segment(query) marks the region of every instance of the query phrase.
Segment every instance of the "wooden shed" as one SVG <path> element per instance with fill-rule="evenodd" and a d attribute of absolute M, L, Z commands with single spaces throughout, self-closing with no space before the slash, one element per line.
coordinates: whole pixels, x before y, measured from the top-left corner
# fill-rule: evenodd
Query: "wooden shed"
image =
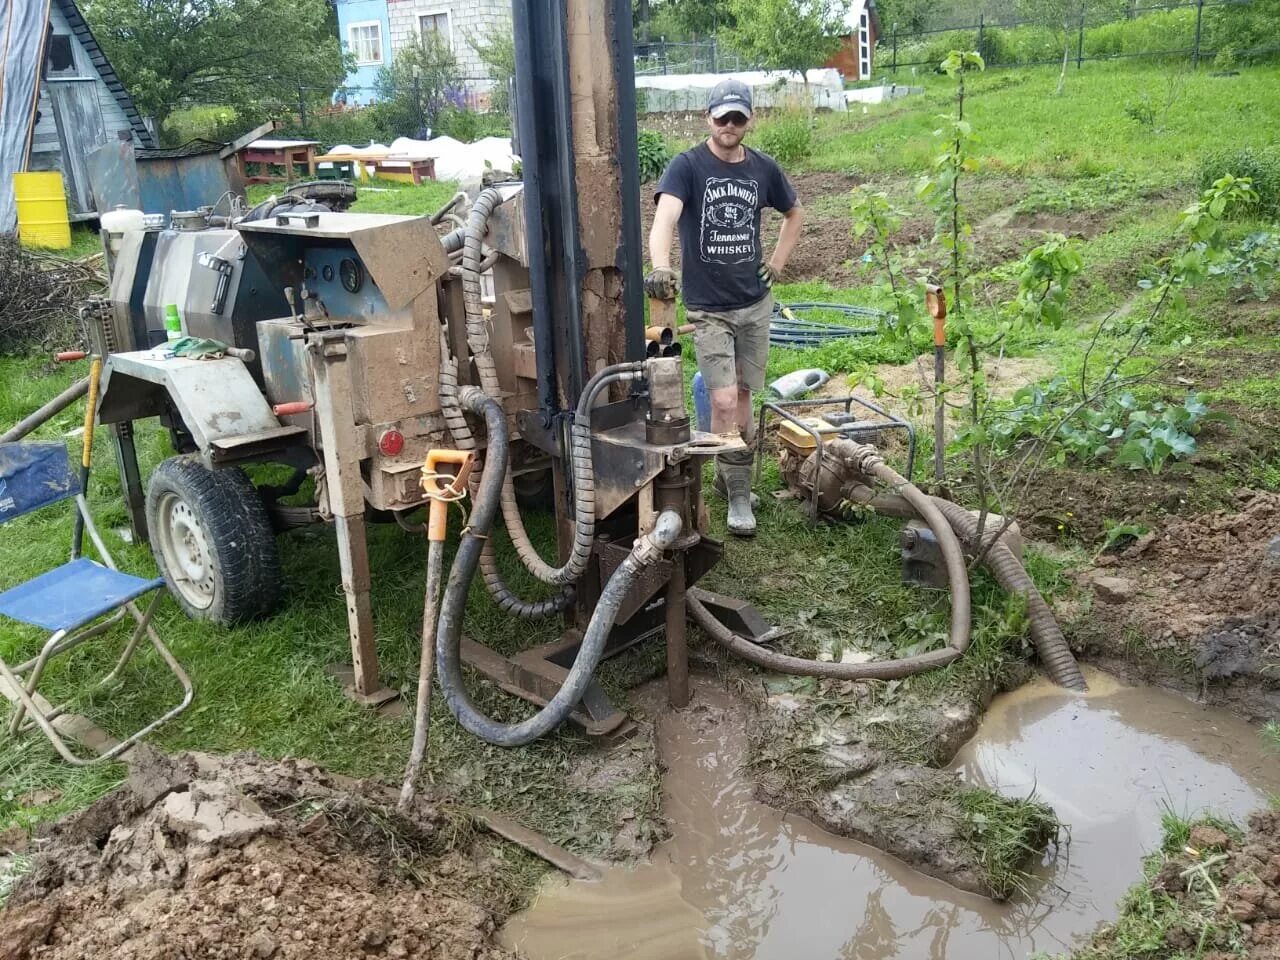
<path fill-rule="evenodd" d="M 97 217 L 88 171 L 88 156 L 95 148 L 114 140 L 131 140 L 136 148 L 153 148 L 157 142 L 89 29 L 74 0 L 49 0 L 36 121 L 26 165 L 26 170 L 58 170 L 62 172 L 72 221 Z"/>
<path fill-rule="evenodd" d="M 853 0 L 846 11 L 841 46 L 823 66 L 837 68 L 847 81 L 871 79 L 875 48 L 881 33 L 880 22 L 875 0 Z"/>

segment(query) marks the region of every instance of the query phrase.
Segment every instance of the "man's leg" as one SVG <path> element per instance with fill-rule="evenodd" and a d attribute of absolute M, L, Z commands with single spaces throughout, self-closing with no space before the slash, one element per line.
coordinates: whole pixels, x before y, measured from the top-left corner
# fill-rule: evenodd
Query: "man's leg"
<path fill-rule="evenodd" d="M 728 525 L 730 532 L 740 536 L 753 536 L 757 527 L 753 511 L 758 502 L 750 489 L 752 465 L 754 460 L 755 424 L 752 414 L 751 393 L 763 388 L 768 347 L 768 333 L 773 307 L 772 296 L 766 296 L 761 302 L 731 313 L 729 318 L 733 326 L 735 363 L 734 416 L 741 436 L 748 446 L 744 451 L 721 457 L 721 470 L 729 502 Z"/>
<path fill-rule="evenodd" d="M 717 434 L 741 435 L 738 363 L 735 353 L 736 330 L 732 324 L 732 315 L 689 310 L 688 319 L 694 326 L 694 338 L 700 370 L 707 388 L 711 405 L 711 430 Z M 716 458 L 715 488 L 729 499 L 729 530 L 737 535 L 750 535 L 754 533 L 755 522 L 751 510 L 749 483 L 750 458 L 735 454 L 722 454 Z M 738 503 L 735 508 L 734 489 L 739 491 Z"/>

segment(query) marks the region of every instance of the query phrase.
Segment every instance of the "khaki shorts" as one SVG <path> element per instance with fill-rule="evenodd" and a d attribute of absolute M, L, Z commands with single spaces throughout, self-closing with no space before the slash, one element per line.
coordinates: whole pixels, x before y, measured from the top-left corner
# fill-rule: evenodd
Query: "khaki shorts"
<path fill-rule="evenodd" d="M 699 367 L 708 390 L 738 386 L 744 387 L 754 393 L 763 390 L 769 342 L 769 329 L 774 307 L 773 294 L 768 294 L 758 302 L 742 308 L 718 311 L 687 310 L 687 320 L 694 325 L 693 335 Z"/>

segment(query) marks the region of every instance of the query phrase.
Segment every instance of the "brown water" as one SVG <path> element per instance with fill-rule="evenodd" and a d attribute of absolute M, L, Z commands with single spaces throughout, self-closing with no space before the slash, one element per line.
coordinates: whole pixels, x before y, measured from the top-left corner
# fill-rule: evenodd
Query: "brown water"
<path fill-rule="evenodd" d="M 1166 807 L 1183 814 L 1205 809 L 1239 818 L 1280 791 L 1280 765 L 1252 726 L 1159 689 L 1123 687 L 1103 674 L 1088 672 L 1092 692 L 1082 698 L 1040 680 L 995 701 L 978 735 L 961 752 L 954 766 L 967 778 L 1018 796 L 1035 789 L 1071 826 L 1071 844 L 1054 863 L 1044 866 L 1033 900 L 1001 905 L 957 890 L 865 845 L 829 834 L 798 817 L 782 815 L 753 799 L 750 781 L 737 773 L 745 757 L 744 711 L 710 681 L 699 684 L 695 705 L 684 712 L 661 711 L 658 740 L 666 766 L 665 807 L 674 835 L 636 869 L 614 868 L 598 883 L 550 881 L 529 910 L 508 922 L 502 939 L 532 960 L 685 960 L 689 958 L 796 960 L 1028 957 L 1033 951 L 1061 951 L 1114 915 L 1118 899 L 1140 874 L 1140 858 L 1160 841 L 1159 817 Z"/>

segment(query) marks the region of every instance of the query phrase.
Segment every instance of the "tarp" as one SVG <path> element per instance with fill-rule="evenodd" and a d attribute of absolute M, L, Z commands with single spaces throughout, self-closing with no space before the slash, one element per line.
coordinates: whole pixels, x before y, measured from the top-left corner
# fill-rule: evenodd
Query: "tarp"
<path fill-rule="evenodd" d="M 751 88 L 754 107 L 773 107 L 802 103 L 806 96 L 810 98 L 814 106 L 839 111 L 846 110 L 843 79 L 838 70 L 831 68 L 809 69 L 803 79 L 798 73 L 777 71 L 743 71 L 715 74 L 642 75 L 635 78 L 642 112 L 705 111 L 710 90 L 720 81 L 730 78 L 737 79 Z"/>
<path fill-rule="evenodd" d="M 29 142 L 35 118 L 35 109 L 44 39 L 49 13 L 50 0 L 0 0 L 0 133 L 0 234 L 12 233 L 16 225 L 16 206 L 12 176 L 25 169 Z"/>
<path fill-rule="evenodd" d="M 457 181 L 481 179 L 487 170 L 511 172 L 515 169 L 515 158 L 512 153 L 510 138 L 490 137 L 467 144 L 445 135 L 431 140 L 416 140 L 408 138 L 398 138 L 390 145 L 388 159 L 399 157 L 434 158 L 436 179 Z"/>

